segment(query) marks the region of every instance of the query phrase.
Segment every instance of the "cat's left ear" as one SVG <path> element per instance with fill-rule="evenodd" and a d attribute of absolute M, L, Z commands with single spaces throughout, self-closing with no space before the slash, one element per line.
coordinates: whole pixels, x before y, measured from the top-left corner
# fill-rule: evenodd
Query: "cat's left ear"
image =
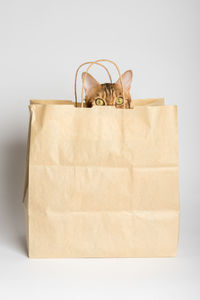
<path fill-rule="evenodd" d="M 130 91 L 132 81 L 133 75 L 133 74 L 132 70 L 129 70 L 127 71 L 122 74 L 122 80 L 124 85 L 124 89 L 127 91 Z M 121 87 L 120 78 L 119 78 L 115 84 L 119 86 L 120 87 Z"/>

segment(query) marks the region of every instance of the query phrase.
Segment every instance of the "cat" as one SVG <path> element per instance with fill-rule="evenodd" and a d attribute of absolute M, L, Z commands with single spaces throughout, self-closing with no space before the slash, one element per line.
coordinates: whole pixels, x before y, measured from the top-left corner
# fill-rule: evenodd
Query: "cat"
<path fill-rule="evenodd" d="M 119 79 L 114 83 L 107 83 L 101 84 L 91 75 L 89 73 L 83 72 L 82 75 L 82 81 L 84 81 L 85 99 L 85 100 L 86 107 L 92 107 L 96 105 L 101 106 L 107 105 L 111 106 L 115 106 L 117 108 L 124 108 L 124 101 L 122 93 L 122 89 L 121 84 Z M 129 70 L 122 74 L 122 79 L 124 87 L 125 97 L 125 108 L 130 108 L 131 104 L 131 98 L 130 91 L 132 80 L 133 74 L 131 70 Z"/>

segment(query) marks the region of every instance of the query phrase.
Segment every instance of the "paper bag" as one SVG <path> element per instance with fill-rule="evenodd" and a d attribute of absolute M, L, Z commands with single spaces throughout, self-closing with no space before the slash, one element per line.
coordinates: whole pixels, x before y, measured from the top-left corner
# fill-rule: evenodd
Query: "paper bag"
<path fill-rule="evenodd" d="M 28 255 L 32 258 L 102 257 L 167 257 L 176 256 L 177 250 L 179 227 L 178 155 L 177 122 L 177 106 L 165 106 L 163 99 L 133 100 L 134 109 L 117 109 L 111 106 L 87 108 L 83 107 L 75 107 L 73 101 L 32 100 L 30 104 L 30 120 L 27 159 L 27 169 L 25 181 L 24 199 L 27 233 Z"/>

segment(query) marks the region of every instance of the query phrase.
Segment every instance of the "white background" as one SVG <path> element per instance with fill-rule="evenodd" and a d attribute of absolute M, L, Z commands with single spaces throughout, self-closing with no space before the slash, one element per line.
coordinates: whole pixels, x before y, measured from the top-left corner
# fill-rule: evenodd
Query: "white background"
<path fill-rule="evenodd" d="M 199 141 L 200 117 L 199 93 L 200 67 L 199 53 L 200 49 L 200 0 L 122 0 L 81 1 L 77 0 L 0 0 L 0 160 L 0 207 L 0 299 L 38 299 L 189 299 L 200 299 L 200 216 L 200 185 L 199 166 L 200 145 Z M 178 257 L 169 259 L 88 259 L 32 260 L 27 258 L 25 242 L 25 229 L 23 209 L 21 201 L 23 188 L 26 141 L 29 115 L 27 106 L 30 98 L 43 99 L 73 99 L 74 73 L 79 64 L 90 59 L 109 58 L 119 63 L 121 70 L 133 69 L 134 79 L 132 90 L 133 98 L 165 97 L 167 104 L 178 104 L 179 138 L 181 225 Z M 105 81 L 104 71 L 94 71 L 99 80 Z M 116 72 L 112 75 L 117 79 Z"/>

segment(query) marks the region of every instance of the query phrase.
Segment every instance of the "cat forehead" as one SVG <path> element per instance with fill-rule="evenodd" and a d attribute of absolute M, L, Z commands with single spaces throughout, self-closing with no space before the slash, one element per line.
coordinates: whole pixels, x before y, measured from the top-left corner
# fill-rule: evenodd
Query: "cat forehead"
<path fill-rule="evenodd" d="M 116 90 L 117 88 L 115 84 L 113 83 L 102 83 L 104 84 L 100 84 L 100 86 L 101 88 L 106 90 L 107 89 Z"/>
<path fill-rule="evenodd" d="M 120 92 L 120 90 L 115 84 L 111 83 L 103 83 L 105 84 L 101 84 L 98 90 L 99 93 L 103 93 L 110 96 L 114 94 L 119 94 Z"/>

